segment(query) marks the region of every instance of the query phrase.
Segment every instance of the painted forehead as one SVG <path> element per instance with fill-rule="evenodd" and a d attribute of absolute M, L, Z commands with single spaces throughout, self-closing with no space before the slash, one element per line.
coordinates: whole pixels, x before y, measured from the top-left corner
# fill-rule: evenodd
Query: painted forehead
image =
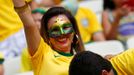
<path fill-rule="evenodd" d="M 70 23 L 69 19 L 64 15 L 57 15 L 59 16 L 55 16 L 50 19 L 48 23 L 48 28 L 52 28 L 50 27 L 55 26 L 66 24 L 64 23 Z"/>

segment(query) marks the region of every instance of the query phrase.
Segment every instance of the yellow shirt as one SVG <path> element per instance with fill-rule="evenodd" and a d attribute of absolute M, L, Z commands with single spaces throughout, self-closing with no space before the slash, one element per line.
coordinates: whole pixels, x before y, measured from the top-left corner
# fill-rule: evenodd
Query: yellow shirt
<path fill-rule="evenodd" d="M 34 75 L 68 75 L 68 70 L 70 62 L 73 56 L 64 56 L 51 49 L 51 47 L 44 42 L 42 38 L 38 49 L 34 56 L 30 59 L 32 59 L 32 65 L 34 73 Z"/>
<path fill-rule="evenodd" d="M 134 49 L 130 49 L 114 57 L 110 60 L 112 64 L 118 75 L 134 75 Z"/>
<path fill-rule="evenodd" d="M 4 60 L 4 56 L 3 53 L 0 52 L 0 65 L 3 64 Z"/>
<path fill-rule="evenodd" d="M 27 2 L 31 2 L 33 0 L 24 0 Z"/>
<path fill-rule="evenodd" d="M 14 6 L 12 2 L 12 0 L 0 0 L 0 4 L 1 2 L 0 7 L 0 41 L 2 41 L 9 36 L 14 33 L 18 31 L 22 28 L 23 28 L 23 26 L 21 20 L 20 20 L 18 15 L 17 14 L 14 10 Z M 26 1 L 31 1 L 29 0 L 28 0 Z"/>
<path fill-rule="evenodd" d="M 75 17 L 78 25 L 78 27 L 80 31 L 80 33 L 82 37 L 83 42 L 86 43 L 90 41 L 91 41 L 92 35 L 96 33 L 97 32 L 102 31 L 101 25 L 99 23 L 95 14 L 90 10 L 85 8 L 79 7 Z"/>
<path fill-rule="evenodd" d="M 30 61 L 30 56 L 28 52 L 28 49 L 26 48 L 22 51 L 21 58 L 21 72 L 23 72 L 32 71 L 31 60 Z"/>

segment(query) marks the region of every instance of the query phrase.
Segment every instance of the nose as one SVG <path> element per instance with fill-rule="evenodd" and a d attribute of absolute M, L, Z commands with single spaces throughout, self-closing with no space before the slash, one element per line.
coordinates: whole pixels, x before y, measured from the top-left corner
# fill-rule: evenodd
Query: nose
<path fill-rule="evenodd" d="M 62 29 L 64 28 L 60 28 L 60 34 L 65 34 L 64 30 Z"/>

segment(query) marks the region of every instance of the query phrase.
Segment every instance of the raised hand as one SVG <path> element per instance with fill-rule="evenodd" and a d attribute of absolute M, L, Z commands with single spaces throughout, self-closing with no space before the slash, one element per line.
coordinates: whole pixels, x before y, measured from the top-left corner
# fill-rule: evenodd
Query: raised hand
<path fill-rule="evenodd" d="M 12 0 L 14 5 L 14 7 L 22 7 L 26 4 L 24 0 Z"/>
<path fill-rule="evenodd" d="M 129 6 L 125 5 L 121 6 L 123 7 L 117 9 L 115 13 L 116 13 L 116 16 L 121 17 L 128 15 L 131 11 L 131 8 Z"/>

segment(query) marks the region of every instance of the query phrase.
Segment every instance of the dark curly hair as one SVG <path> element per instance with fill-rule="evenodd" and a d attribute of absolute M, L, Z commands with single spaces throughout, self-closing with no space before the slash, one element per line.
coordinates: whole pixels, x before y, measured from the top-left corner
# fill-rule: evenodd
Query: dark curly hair
<path fill-rule="evenodd" d="M 114 0 L 104 0 L 104 2 L 103 6 L 104 10 L 107 9 L 111 10 L 115 9 L 115 5 L 113 1 Z"/>

